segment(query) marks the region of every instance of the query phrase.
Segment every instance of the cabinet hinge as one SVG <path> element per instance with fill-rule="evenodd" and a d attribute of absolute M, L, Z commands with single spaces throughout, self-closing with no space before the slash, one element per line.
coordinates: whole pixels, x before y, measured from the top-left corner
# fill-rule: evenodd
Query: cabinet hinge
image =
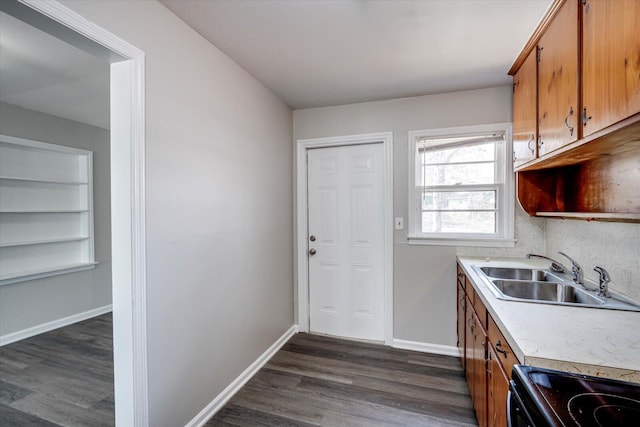
<path fill-rule="evenodd" d="M 581 3 L 584 7 L 587 3 L 587 0 L 581 0 Z"/>
<path fill-rule="evenodd" d="M 536 54 L 537 62 L 540 62 L 541 56 L 541 52 L 543 49 L 544 48 L 539 46 L 538 45 Z"/>

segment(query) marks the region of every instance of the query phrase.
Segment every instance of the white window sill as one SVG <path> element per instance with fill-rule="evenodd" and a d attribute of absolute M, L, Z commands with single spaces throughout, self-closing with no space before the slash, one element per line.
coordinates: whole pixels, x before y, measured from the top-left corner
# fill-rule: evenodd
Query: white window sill
<path fill-rule="evenodd" d="M 516 239 L 492 239 L 462 238 L 443 238 L 421 237 L 410 236 L 408 239 L 410 245 L 446 246 L 469 247 L 484 247 L 507 248 L 511 248 L 515 247 Z"/>

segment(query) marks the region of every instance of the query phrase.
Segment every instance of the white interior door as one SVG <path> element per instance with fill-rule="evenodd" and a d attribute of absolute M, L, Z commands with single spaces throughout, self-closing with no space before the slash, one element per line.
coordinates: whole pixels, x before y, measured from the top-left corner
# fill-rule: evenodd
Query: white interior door
<path fill-rule="evenodd" d="M 344 337 L 372 340 L 384 340 L 384 208 L 383 187 L 384 177 L 383 164 L 384 155 L 382 143 L 309 149 L 307 155 L 308 169 L 308 236 L 310 331 Z"/>

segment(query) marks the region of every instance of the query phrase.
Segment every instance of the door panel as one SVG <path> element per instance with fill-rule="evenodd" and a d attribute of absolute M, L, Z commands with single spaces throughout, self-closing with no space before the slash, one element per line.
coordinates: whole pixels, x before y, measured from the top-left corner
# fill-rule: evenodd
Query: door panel
<path fill-rule="evenodd" d="M 640 112 L 640 0 L 588 0 L 582 8 L 583 18 L 583 41 L 582 82 L 583 104 L 586 118 L 583 133 L 586 136 L 615 123 L 627 117 Z"/>
<path fill-rule="evenodd" d="M 314 332 L 359 339 L 384 340 L 384 302 L 383 159 L 382 143 L 312 149 L 308 150 L 309 279 L 310 330 Z"/>
<path fill-rule="evenodd" d="M 529 55 L 519 70 L 514 77 L 513 110 L 513 137 L 514 159 L 514 166 L 518 166 L 537 157 L 537 67 L 536 50 L 534 49 Z"/>
<path fill-rule="evenodd" d="M 565 2 L 539 41 L 540 57 L 538 68 L 539 125 L 539 157 L 578 139 L 579 114 L 578 109 L 578 5 L 577 1 Z"/>

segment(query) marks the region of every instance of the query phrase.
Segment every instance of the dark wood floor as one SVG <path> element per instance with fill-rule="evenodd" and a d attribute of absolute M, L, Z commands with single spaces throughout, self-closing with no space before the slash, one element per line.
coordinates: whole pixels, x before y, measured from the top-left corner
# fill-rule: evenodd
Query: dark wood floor
<path fill-rule="evenodd" d="M 464 375 L 458 358 L 405 351 L 377 345 L 306 334 L 297 334 L 205 425 L 215 426 L 476 426 L 476 422 Z M 112 320 L 110 314 L 85 321 L 0 348 L 0 426 L 114 426 L 112 334 Z"/>
<path fill-rule="evenodd" d="M 399 350 L 377 345 L 306 334 L 297 334 L 205 425 L 210 426 L 460 426 L 477 426 L 465 378 L 458 358 Z"/>
<path fill-rule="evenodd" d="M 114 426 L 113 362 L 112 318 L 110 313 L 20 341 L 0 348 L 0 426 Z"/>

